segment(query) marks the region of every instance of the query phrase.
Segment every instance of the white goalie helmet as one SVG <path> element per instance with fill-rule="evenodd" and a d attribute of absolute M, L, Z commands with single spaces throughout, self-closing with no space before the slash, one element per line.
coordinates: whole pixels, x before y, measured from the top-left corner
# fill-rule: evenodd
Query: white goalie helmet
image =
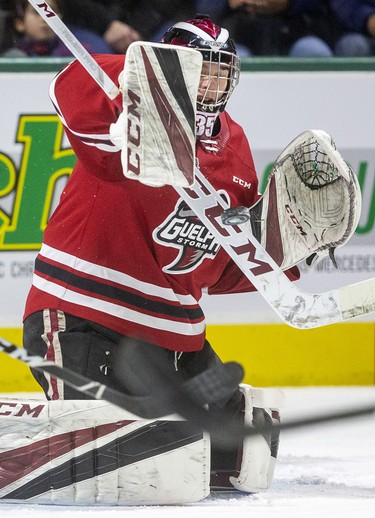
<path fill-rule="evenodd" d="M 210 20 L 208 16 L 197 14 L 196 18 L 183 22 L 179 22 L 172 26 L 164 35 L 161 41 L 165 43 L 197 49 L 202 54 L 203 58 L 201 81 L 198 92 L 197 107 L 198 115 L 206 120 L 205 136 L 207 136 L 218 114 L 223 111 L 234 89 L 239 82 L 240 66 L 240 60 L 237 54 L 235 45 L 227 30 L 218 26 Z"/>

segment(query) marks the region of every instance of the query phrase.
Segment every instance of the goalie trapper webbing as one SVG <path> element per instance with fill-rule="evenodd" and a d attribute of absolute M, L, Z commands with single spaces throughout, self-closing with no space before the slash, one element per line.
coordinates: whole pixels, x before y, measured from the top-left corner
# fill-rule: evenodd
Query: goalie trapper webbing
<path fill-rule="evenodd" d="M 296 147 L 295 151 L 291 155 L 291 159 L 296 172 L 303 183 L 313 189 L 318 189 L 327 185 L 339 179 L 340 175 L 338 168 L 333 164 L 332 160 L 316 138 L 309 138 Z M 332 149 L 336 150 L 336 147 L 331 139 Z"/>

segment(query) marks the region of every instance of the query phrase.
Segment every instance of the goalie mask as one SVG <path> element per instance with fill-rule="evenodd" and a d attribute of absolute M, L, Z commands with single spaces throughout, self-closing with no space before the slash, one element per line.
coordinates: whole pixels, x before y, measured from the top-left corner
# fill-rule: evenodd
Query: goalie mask
<path fill-rule="evenodd" d="M 203 59 L 202 71 L 197 103 L 197 137 L 211 137 L 215 121 L 219 113 L 224 110 L 231 95 L 239 80 L 239 60 L 234 43 L 227 30 L 216 25 L 207 16 L 197 16 L 196 18 L 185 22 L 176 23 L 167 31 L 161 41 L 165 43 L 197 49 L 202 53 Z"/>

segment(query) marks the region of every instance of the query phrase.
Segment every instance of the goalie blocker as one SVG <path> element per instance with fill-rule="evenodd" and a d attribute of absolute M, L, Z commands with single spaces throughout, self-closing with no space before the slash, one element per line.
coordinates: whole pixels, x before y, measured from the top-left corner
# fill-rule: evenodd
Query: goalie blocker
<path fill-rule="evenodd" d="M 211 447 L 209 435 L 176 416 L 169 416 L 155 420 L 145 420 L 101 401 L 60 400 L 56 401 L 1 399 L 0 404 L 0 467 L 2 474 L 0 486 L 1 501 L 14 501 L 25 503 L 76 505 L 152 505 L 192 503 L 208 496 L 211 489 L 236 489 L 248 492 L 257 492 L 268 488 L 272 480 L 278 442 L 278 434 L 273 434 L 271 426 L 265 433 L 245 439 L 237 452 L 222 456 Z M 271 423 L 276 407 L 281 405 L 283 398 L 281 391 L 270 389 L 257 389 L 242 384 L 241 389 L 244 396 L 244 425 L 264 426 L 265 421 Z M 234 460 L 221 465 L 216 463 L 220 457 Z"/>

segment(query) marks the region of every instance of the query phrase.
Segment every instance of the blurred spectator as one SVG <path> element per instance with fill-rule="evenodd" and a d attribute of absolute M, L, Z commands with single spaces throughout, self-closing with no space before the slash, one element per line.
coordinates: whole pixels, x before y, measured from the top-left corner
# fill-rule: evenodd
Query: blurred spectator
<path fill-rule="evenodd" d="M 196 13 L 195 2 L 190 0 L 114 0 L 119 18 L 138 30 L 143 40 L 154 41 L 160 41 L 167 29 L 177 21 L 193 17 Z M 105 0 L 101 0 L 103 4 L 107 2 Z"/>
<path fill-rule="evenodd" d="M 4 0 L 0 0 L 0 55 L 7 49 L 13 46 L 13 37 L 12 33 L 9 29 L 8 24 L 9 16 L 10 10 L 9 12 L 9 7 Z"/>
<path fill-rule="evenodd" d="M 84 0 L 65 0 L 64 21 L 68 25 L 74 24 L 84 30 L 89 30 L 100 36 L 112 50 L 117 53 L 123 53 L 132 42 L 142 39 L 140 33 L 128 23 L 124 23 L 120 18 L 118 3 L 124 4 L 124 9 L 126 9 L 127 1 L 122 2 L 118 2 L 111 0 L 104 1 Z"/>
<path fill-rule="evenodd" d="M 365 56 L 375 54 L 375 0 L 150 0 L 51 0 L 51 5 L 57 5 L 60 12 L 63 6 L 63 20 L 77 37 L 91 53 L 124 53 L 132 42 L 140 40 L 159 41 L 167 28 L 177 21 L 191 17 L 198 13 L 209 14 L 216 23 L 227 28 L 233 35 L 240 55 L 310 57 L 351 56 Z M 12 46 L 11 54 L 46 55 L 70 55 L 69 51 L 52 35 L 49 44 L 26 44 L 26 37 L 14 32 L 14 4 L 26 5 L 28 1 L 16 0 L 0 0 L 0 32 L 3 25 L 0 50 Z M 11 27 L 6 24 L 5 8 L 12 5 Z"/>
<path fill-rule="evenodd" d="M 248 49 L 252 55 L 287 55 L 299 57 L 329 57 L 333 55 L 332 45 L 336 34 L 335 20 L 325 0 L 218 0 L 214 3 L 207 0 L 197 0 L 196 5 L 211 16 L 213 20 L 225 27 L 233 34 L 237 44 Z M 243 51 L 241 55 L 247 55 Z"/>
<path fill-rule="evenodd" d="M 159 41 L 168 27 L 178 20 L 194 16 L 195 12 L 194 2 L 186 0 L 79 0 L 66 0 L 66 9 L 64 20 L 68 23 L 75 23 L 91 30 L 102 36 L 115 52 L 120 53 L 126 52 L 127 47 L 135 40 Z"/>
<path fill-rule="evenodd" d="M 132 42 L 140 40 L 159 41 L 166 30 L 178 20 L 195 16 L 195 1 L 183 0 L 64 0 L 63 20 L 82 43 L 86 41 L 94 48 L 93 38 L 105 43 L 106 48 L 98 50 L 96 44 L 93 52 L 109 52 L 124 53 Z M 7 11 L 12 13 L 14 19 L 13 8 L 14 0 L 0 0 L 1 12 Z M 9 47 L 9 22 L 7 30 L 3 31 L 2 44 L 1 48 Z"/>
<path fill-rule="evenodd" d="M 337 42 L 335 48 L 335 54 L 339 56 L 366 56 L 375 55 L 375 0 L 329 0 L 330 5 L 337 18 L 341 22 L 343 27 L 347 32 Z"/>
<path fill-rule="evenodd" d="M 70 52 L 44 20 L 35 10 L 27 0 L 15 0 L 8 2 L 8 9 L 3 33 L 7 33 L 7 42 L 2 53 L 2 57 L 16 57 L 29 56 L 38 57 L 45 56 L 66 57 L 71 56 Z M 69 27 L 77 36 L 89 52 L 94 53 L 101 53 L 112 52 L 111 48 L 97 35 L 87 30 L 73 26 Z M 50 0 L 49 4 L 56 13 L 61 16 L 63 11 L 64 4 L 63 0 Z"/>
<path fill-rule="evenodd" d="M 218 0 L 214 2 L 202 0 L 196 4 L 201 4 L 213 19 L 218 18 L 217 22 L 227 26 L 238 42 L 244 45 L 255 55 L 287 55 L 297 57 L 365 56 L 375 55 L 375 0 Z M 227 17 L 226 21 L 221 18 Z"/>

